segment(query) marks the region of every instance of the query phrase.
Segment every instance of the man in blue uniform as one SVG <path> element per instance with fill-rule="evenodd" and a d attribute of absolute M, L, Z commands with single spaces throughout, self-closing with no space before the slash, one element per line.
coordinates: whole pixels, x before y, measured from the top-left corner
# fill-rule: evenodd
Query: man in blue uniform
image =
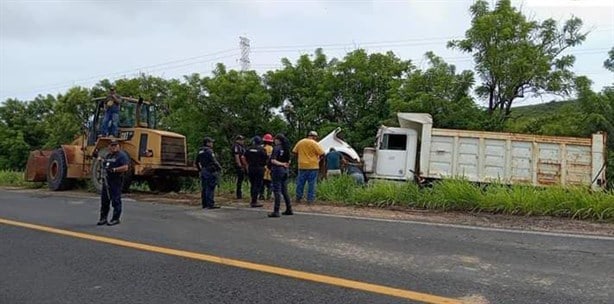
<path fill-rule="evenodd" d="M 215 188 L 218 182 L 218 178 L 221 171 L 221 166 L 217 160 L 212 149 L 214 141 L 211 137 L 205 137 L 203 140 L 203 147 L 199 150 L 197 158 L 196 165 L 200 172 L 201 184 L 201 203 L 203 209 L 216 209 L 220 206 L 215 206 L 214 199 L 214 194 Z"/>
<path fill-rule="evenodd" d="M 109 143 L 109 153 L 101 159 L 102 163 L 102 169 L 103 185 L 101 195 L 101 201 L 100 218 L 97 225 L 108 225 L 110 226 L 119 224 L 122 210 L 121 194 L 123 181 L 123 174 L 129 170 L 129 163 L 130 161 L 128 155 L 120 149 L 118 140 L 114 139 Z M 110 210 L 110 204 L 113 208 L 113 214 L 111 220 L 107 221 L 108 214 Z"/>

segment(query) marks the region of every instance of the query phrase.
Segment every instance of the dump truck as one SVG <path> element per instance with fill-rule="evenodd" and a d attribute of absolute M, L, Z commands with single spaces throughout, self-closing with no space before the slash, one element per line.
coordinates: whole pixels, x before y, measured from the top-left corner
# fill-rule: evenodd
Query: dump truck
<path fill-rule="evenodd" d="M 162 192 L 178 191 L 180 187 L 179 178 L 183 176 L 197 176 L 197 169 L 188 161 L 185 136 L 175 133 L 156 129 L 157 125 L 156 114 L 156 106 L 142 98 L 120 97 L 119 128 L 119 139 L 122 150 L 130 157 L 129 171 L 124 175 L 123 189 L 127 190 L 134 181 L 146 181 L 151 190 Z M 56 191 L 71 189 L 76 180 L 90 179 L 96 190 L 100 192 L 102 188 L 102 171 L 101 160 L 108 152 L 108 145 L 113 138 L 101 136 L 105 97 L 92 99 L 97 106 L 90 118 L 83 126 L 83 133 L 76 136 L 72 142 L 61 146 L 54 150 L 39 150 L 31 151 L 27 163 L 25 174 L 25 180 L 33 182 L 47 182 L 49 189 Z"/>
<path fill-rule="evenodd" d="M 549 136 L 510 133 L 475 131 L 434 128 L 431 115 L 422 113 L 397 113 L 400 127 L 392 127 L 382 126 L 378 129 L 375 147 L 365 148 L 363 152 L 364 170 L 369 178 L 425 182 L 445 178 L 460 178 L 479 183 L 526 184 L 537 186 L 558 185 L 568 185 L 589 186 L 594 189 L 604 188 L 606 184 L 606 133 L 597 133 L 588 138 Z"/>

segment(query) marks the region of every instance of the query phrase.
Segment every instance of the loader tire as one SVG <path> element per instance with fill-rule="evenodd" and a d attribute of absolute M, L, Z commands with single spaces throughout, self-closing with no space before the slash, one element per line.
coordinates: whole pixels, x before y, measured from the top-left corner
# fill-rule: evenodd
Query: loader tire
<path fill-rule="evenodd" d="M 56 149 L 51 153 L 48 165 L 47 174 L 47 183 L 50 190 L 56 191 L 67 190 L 73 187 L 74 181 L 75 180 L 67 178 L 67 165 L 64 151 L 61 149 Z"/>
<path fill-rule="evenodd" d="M 92 163 L 91 176 L 91 181 L 95 190 L 99 195 L 102 191 L 103 183 L 101 175 L 102 173 L 102 161 L 96 158 Z M 133 179 L 133 175 L 134 165 L 131 160 L 129 171 L 123 175 L 122 193 L 128 192 L 131 185 Z M 103 158 L 109 153 L 107 148 L 102 148 L 98 153 L 98 157 Z"/>

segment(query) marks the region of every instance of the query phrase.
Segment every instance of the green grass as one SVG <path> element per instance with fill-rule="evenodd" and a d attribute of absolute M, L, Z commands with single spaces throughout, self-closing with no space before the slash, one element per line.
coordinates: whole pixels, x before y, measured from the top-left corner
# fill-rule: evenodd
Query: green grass
<path fill-rule="evenodd" d="M 541 188 L 529 186 L 512 186 L 493 184 L 482 186 L 462 180 L 444 180 L 434 183 L 432 188 L 420 189 L 416 184 L 405 182 L 375 181 L 366 186 L 357 186 L 349 176 L 339 176 L 322 181 L 317 184 L 317 199 L 329 204 L 383 208 L 395 206 L 434 210 L 477 212 L 501 214 L 547 216 L 608 221 L 614 221 L 614 190 L 593 192 L 586 188 L 557 186 Z M 23 181 L 23 172 L 9 171 L 0 171 L 0 186 L 10 186 L 34 188 L 41 187 L 45 183 L 31 183 Z M 218 195 L 234 196 L 235 184 L 233 176 L 224 176 L 220 183 Z M 184 179 L 182 183 L 182 192 L 191 193 L 200 191 L 199 181 L 195 179 Z M 295 181 L 289 181 L 289 193 L 293 198 L 295 190 Z M 243 183 L 243 196 L 249 196 L 249 183 Z M 133 185 L 133 189 L 148 190 L 146 185 Z"/>
<path fill-rule="evenodd" d="M 0 170 L 0 186 L 24 187 L 27 188 L 40 188 L 44 186 L 44 183 L 36 183 L 28 182 L 24 180 L 24 172 L 18 171 Z"/>

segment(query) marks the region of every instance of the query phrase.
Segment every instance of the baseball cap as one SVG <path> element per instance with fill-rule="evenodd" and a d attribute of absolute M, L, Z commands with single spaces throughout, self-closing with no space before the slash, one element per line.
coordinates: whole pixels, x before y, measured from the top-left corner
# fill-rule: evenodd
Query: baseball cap
<path fill-rule="evenodd" d="M 109 144 L 110 145 L 118 145 L 119 143 L 120 142 L 116 139 L 112 139 Z"/>
<path fill-rule="evenodd" d="M 319 134 L 315 131 L 310 131 L 308 134 L 308 136 L 313 136 L 317 137 L 318 135 Z"/>
<path fill-rule="evenodd" d="M 235 140 L 244 140 L 245 138 L 245 137 L 241 135 L 237 135 L 235 138 Z"/>

